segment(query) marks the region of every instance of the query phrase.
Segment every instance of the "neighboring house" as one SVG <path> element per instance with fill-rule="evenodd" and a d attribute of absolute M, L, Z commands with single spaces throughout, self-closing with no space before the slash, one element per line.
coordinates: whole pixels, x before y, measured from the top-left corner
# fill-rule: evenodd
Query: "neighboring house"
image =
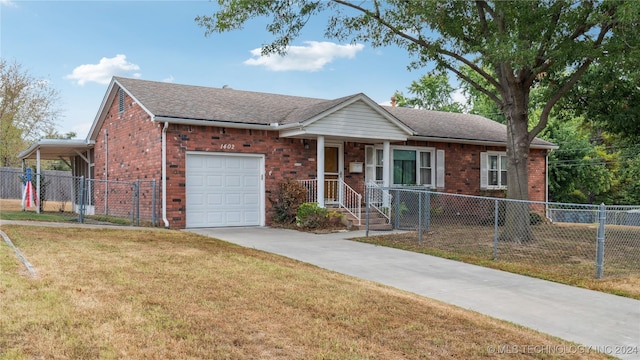
<path fill-rule="evenodd" d="M 166 227 L 179 228 L 268 225 L 273 214 L 270 200 L 275 197 L 279 184 L 288 179 L 305 180 L 313 199 L 323 207 L 352 199 L 352 193 L 365 194 L 365 183 L 386 186 L 422 186 L 442 192 L 476 195 L 503 196 L 506 185 L 506 126 L 480 116 L 379 105 L 362 93 L 331 100 L 242 91 L 229 88 L 211 88 L 115 77 L 111 81 L 86 141 L 43 140 L 21 154 L 23 159 L 39 156 L 68 156 L 76 174 L 98 179 L 128 181 L 156 179 L 160 187 L 160 213 Z M 547 152 L 557 146 L 536 138 L 532 143 L 529 158 L 530 200 L 545 201 L 547 197 Z"/>

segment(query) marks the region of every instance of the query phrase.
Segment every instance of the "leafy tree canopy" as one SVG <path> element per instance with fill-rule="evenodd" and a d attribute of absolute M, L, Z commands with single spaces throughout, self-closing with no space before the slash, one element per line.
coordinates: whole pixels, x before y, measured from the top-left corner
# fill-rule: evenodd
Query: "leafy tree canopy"
<path fill-rule="evenodd" d="M 598 63 L 591 67 L 562 103 L 562 107 L 573 111 L 595 126 L 628 139 L 637 141 L 640 136 L 640 84 L 640 59 L 623 60 L 627 63 L 635 61 L 635 66 L 621 66 L 616 63 L 606 62 Z"/>
<path fill-rule="evenodd" d="M 47 80 L 35 78 L 18 63 L 9 63 L 4 59 L 0 59 L 0 145 L 0 166 L 17 166 L 17 154 L 31 143 L 38 139 L 54 132 L 54 124 L 59 112 L 58 107 L 58 93 Z"/>
<path fill-rule="evenodd" d="M 406 96 L 401 92 L 396 91 L 394 95 L 397 101 L 397 106 L 405 106 L 423 109 L 461 113 L 464 109 L 464 105 L 455 101 L 452 96 L 455 89 L 449 84 L 449 80 L 445 72 L 436 75 L 428 74 L 423 76 L 417 81 L 413 81 L 408 88 L 410 94 L 415 95 L 412 97 Z"/>

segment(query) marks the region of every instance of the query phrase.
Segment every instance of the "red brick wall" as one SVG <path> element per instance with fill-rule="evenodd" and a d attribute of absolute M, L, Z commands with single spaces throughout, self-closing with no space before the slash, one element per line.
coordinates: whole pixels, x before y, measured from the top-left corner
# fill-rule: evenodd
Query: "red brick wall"
<path fill-rule="evenodd" d="M 152 122 L 150 116 L 128 96 L 125 97 L 125 110 L 122 114 L 118 112 L 118 100 L 116 95 L 115 101 L 108 108 L 106 116 L 97 136 L 94 150 L 95 156 L 95 164 L 94 171 L 96 179 L 126 182 L 134 182 L 141 179 L 140 214 L 143 219 L 150 219 L 153 211 L 158 217 L 161 213 L 161 146 L 162 124 Z M 106 190 L 103 183 L 97 182 L 94 189 L 96 214 L 103 214 L 105 207 L 104 200 L 108 198 L 107 211 L 110 215 L 124 216 L 131 216 L 132 205 L 132 193 L 129 185 L 122 183 L 110 183 Z M 150 180 L 156 180 L 156 208 L 152 210 L 152 197 Z M 109 191 L 108 196 L 104 196 L 105 191 Z M 109 133 L 105 139 L 105 132 Z M 105 158 L 108 163 L 105 167 Z"/>
<path fill-rule="evenodd" d="M 316 140 L 308 140 L 307 149 L 301 139 L 280 138 L 278 132 L 272 131 L 181 125 L 172 124 L 167 131 L 167 215 L 171 228 L 184 228 L 186 223 L 185 200 L 185 168 L 187 151 L 265 154 L 265 189 L 266 223 L 270 223 L 272 212 L 270 198 L 274 198 L 279 184 L 287 179 L 316 179 Z M 111 106 L 96 140 L 95 153 L 95 175 L 97 179 L 105 179 L 105 160 L 107 153 L 104 132 L 108 130 L 108 176 L 110 180 L 128 181 L 156 179 L 157 193 L 161 195 L 161 144 L 163 124 L 152 122 L 150 116 L 127 96 L 125 102 L 125 111 L 119 115 L 117 98 Z M 445 150 L 445 187 L 441 192 L 489 196 L 504 196 L 504 191 L 485 191 L 480 189 L 480 151 L 504 151 L 504 148 L 474 145 L 431 142 L 408 141 L 391 145 L 422 146 Z M 545 201 L 545 150 L 534 150 L 529 158 L 530 200 Z M 364 173 L 349 173 L 349 162 L 364 162 L 365 143 L 344 142 L 344 178 L 346 183 L 354 189 L 364 194 Z M 161 215 L 161 196 L 157 196 L 156 214 Z M 140 203 L 150 211 L 150 198 Z M 130 203 L 118 205 L 130 209 Z M 103 204 L 96 203 L 97 208 Z"/>
<path fill-rule="evenodd" d="M 547 150 L 531 150 L 529 156 L 529 167 L 528 171 L 529 181 L 529 200 L 542 202 L 547 201 L 546 196 L 546 178 L 547 176 L 546 171 L 546 158 Z"/>
<path fill-rule="evenodd" d="M 168 150 L 167 163 L 170 170 L 168 175 L 167 210 L 172 227 L 183 228 L 185 224 L 185 159 L 187 151 L 265 154 L 265 191 L 266 221 L 268 225 L 272 216 L 270 198 L 274 200 L 277 193 L 278 185 L 288 179 L 302 180 L 316 178 L 316 141 L 309 142 L 309 149 L 306 149 L 301 139 L 279 138 L 278 132 L 272 131 L 197 126 L 171 125 L 167 133 L 167 146 Z"/>
<path fill-rule="evenodd" d="M 409 141 L 400 143 L 392 143 L 392 145 L 401 145 L 429 147 L 445 150 L 445 188 L 437 190 L 448 193 L 497 197 L 503 197 L 507 194 L 505 190 L 480 190 L 480 152 L 497 151 L 505 152 L 507 148 L 501 147 L 477 145 L 433 142 Z M 533 201 L 545 201 L 546 181 L 546 171 L 545 164 L 546 150 L 532 150 L 529 157 L 529 199 Z"/>

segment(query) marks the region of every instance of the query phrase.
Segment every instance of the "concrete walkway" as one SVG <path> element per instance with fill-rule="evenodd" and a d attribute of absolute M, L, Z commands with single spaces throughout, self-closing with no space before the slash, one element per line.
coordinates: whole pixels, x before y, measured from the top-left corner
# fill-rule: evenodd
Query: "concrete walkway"
<path fill-rule="evenodd" d="M 351 276 L 373 281 L 435 299 L 533 329 L 598 350 L 623 359 L 640 359 L 640 301 L 546 281 L 416 253 L 346 240 L 350 237 L 364 236 L 364 231 L 318 235 L 289 230 L 268 228 L 218 228 L 214 229 L 191 229 L 187 231 L 223 240 L 243 246 L 281 255 Z M 524 346 L 535 346 L 540 344 L 509 344 Z"/>

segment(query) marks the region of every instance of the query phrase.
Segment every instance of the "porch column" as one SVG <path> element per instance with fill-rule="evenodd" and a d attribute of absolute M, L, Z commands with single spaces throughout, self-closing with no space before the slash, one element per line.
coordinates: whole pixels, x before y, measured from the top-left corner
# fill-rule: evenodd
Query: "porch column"
<path fill-rule="evenodd" d="M 383 144 L 383 187 L 388 188 L 391 182 L 390 180 L 391 172 L 391 160 L 390 141 L 384 141 Z M 389 195 L 389 191 L 385 190 L 383 193 L 383 206 L 388 208 L 390 202 Z"/>
<path fill-rule="evenodd" d="M 24 176 L 25 172 L 25 159 L 23 159 L 21 160 L 22 168 L 21 175 Z M 24 196 L 22 199 L 21 206 L 21 210 L 24 211 L 25 211 L 26 207 L 25 206 Z M 21 180 L 21 197 L 24 193 L 25 189 L 25 185 Z"/>
<path fill-rule="evenodd" d="M 325 142 L 324 136 L 318 136 L 317 139 L 317 198 L 317 202 L 319 207 L 324 208 L 325 206 L 324 200 L 325 196 L 325 186 L 324 171 L 325 163 L 324 152 Z"/>
<path fill-rule="evenodd" d="M 36 203 L 36 213 L 40 214 L 40 203 L 44 200 L 40 198 L 41 194 L 40 187 L 41 189 L 41 157 L 40 148 L 38 147 L 36 154 L 36 166 L 37 170 L 36 174 L 36 194 L 38 194 L 34 197 L 38 200 L 34 202 Z"/>

